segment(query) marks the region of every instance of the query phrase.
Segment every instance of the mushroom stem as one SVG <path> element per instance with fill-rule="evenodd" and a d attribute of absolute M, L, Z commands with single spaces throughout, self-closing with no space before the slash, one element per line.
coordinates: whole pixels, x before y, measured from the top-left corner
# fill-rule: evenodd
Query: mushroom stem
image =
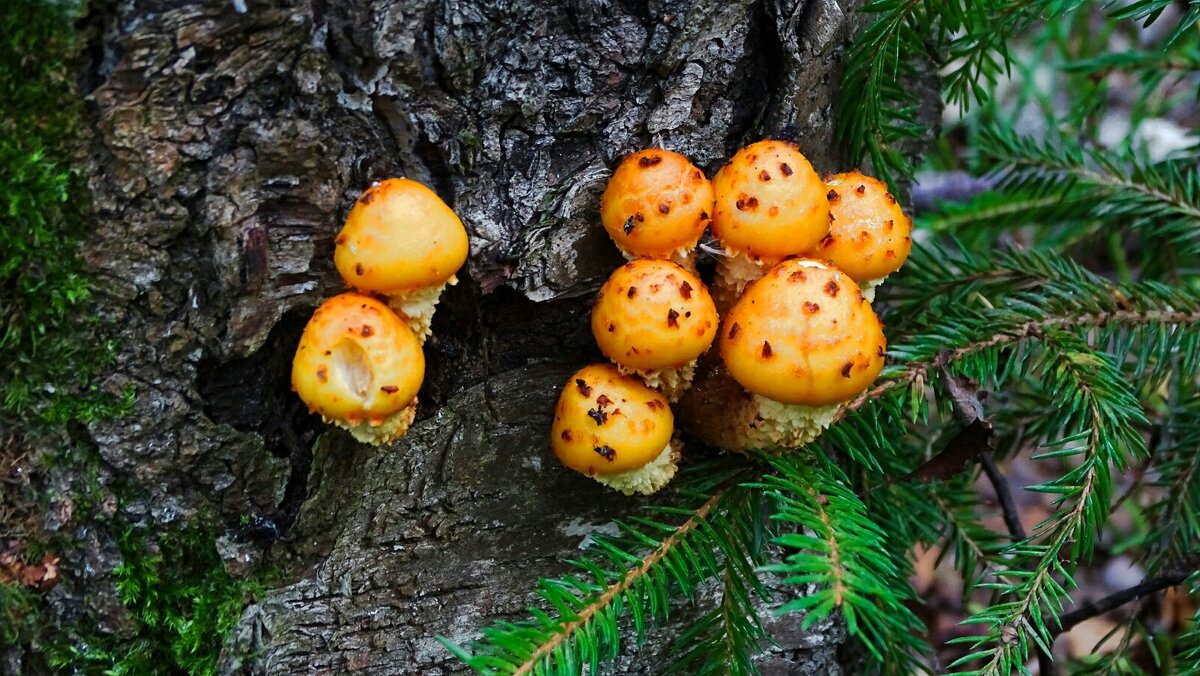
<path fill-rule="evenodd" d="M 423 344 L 431 334 L 432 318 L 444 289 L 449 285 L 456 285 L 458 281 L 457 276 L 453 276 L 446 282 L 436 286 L 388 295 L 388 304 L 395 312 L 401 316 Z"/>
<path fill-rule="evenodd" d="M 720 365 L 710 364 L 700 374 L 694 385 L 681 399 L 680 415 L 687 428 L 706 444 L 731 452 L 746 452 L 757 450 L 777 453 L 797 449 L 815 439 L 831 424 L 842 404 L 815 406 L 783 403 L 747 392 Z"/>
<path fill-rule="evenodd" d="M 631 368 L 618 364 L 616 365 L 622 374 L 638 376 L 649 387 L 660 392 L 672 403 L 677 402 L 684 392 L 689 388 L 694 377 L 697 360 L 694 360 L 680 367 L 646 370 Z"/>
<path fill-rule="evenodd" d="M 416 411 L 418 402 L 415 398 L 409 405 L 398 411 L 381 419 L 352 422 L 326 418 L 326 422 L 331 422 L 340 427 L 347 430 L 357 441 L 377 446 L 385 445 L 404 436 L 415 419 Z"/>
<path fill-rule="evenodd" d="M 628 496 L 637 493 L 648 495 L 654 493 L 671 481 L 677 470 L 677 464 L 681 456 L 683 444 L 677 437 L 673 437 L 656 458 L 640 468 L 606 475 L 597 474 L 591 478 Z"/>
<path fill-rule="evenodd" d="M 748 285 L 764 276 L 766 272 L 780 262 L 781 258 L 771 257 L 761 258 L 726 248 L 725 255 L 718 257 L 712 295 L 719 312 L 723 315 L 736 301 L 742 294 Z"/>
<path fill-rule="evenodd" d="M 882 285 L 889 275 L 883 275 L 883 276 L 863 281 L 859 283 L 863 296 L 869 303 L 873 303 L 874 301 L 877 288 Z"/>
<path fill-rule="evenodd" d="M 675 263 L 690 273 L 694 275 L 698 274 L 696 264 L 695 247 L 690 247 L 684 246 L 674 251 L 663 259 Z M 631 261 L 643 258 L 661 258 L 637 255 L 627 250 L 618 244 L 617 247 L 626 260 Z"/>

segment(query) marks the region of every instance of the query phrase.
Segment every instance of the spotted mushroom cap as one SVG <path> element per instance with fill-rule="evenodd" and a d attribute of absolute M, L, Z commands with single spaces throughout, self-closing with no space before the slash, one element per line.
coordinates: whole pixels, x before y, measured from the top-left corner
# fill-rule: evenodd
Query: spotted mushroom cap
<path fill-rule="evenodd" d="M 468 237 L 461 220 L 433 191 L 418 182 L 394 177 L 375 184 L 366 190 L 353 206 L 341 231 L 335 241 L 334 263 L 346 283 L 359 290 L 392 295 L 441 285 L 452 279 L 466 259 L 468 252 Z"/>
<path fill-rule="evenodd" d="M 725 317 L 720 336 L 720 353 L 731 376 L 748 391 L 782 403 L 818 406 L 846 401 L 870 385 L 882 370 L 886 343 L 881 323 L 853 280 L 838 270 L 812 260 L 794 259 L 782 262 L 749 287 Z"/>
<path fill-rule="evenodd" d="M 425 362 L 419 341 L 407 324 L 386 305 L 372 297 L 356 293 L 345 293 L 326 300 L 316 311 L 305 328 L 293 361 L 292 386 L 309 408 L 327 419 L 352 423 L 365 422 L 376 424 L 410 404 L 416 396 L 424 377 Z"/>
<path fill-rule="evenodd" d="M 627 368 L 645 371 L 681 367 L 693 361 L 707 350 L 715 338 L 719 321 L 714 303 L 708 291 L 698 278 L 671 261 L 639 259 L 618 268 L 600 290 L 591 318 L 592 332 L 601 351 L 613 361 Z"/>
<path fill-rule="evenodd" d="M 683 155 L 659 148 L 652 148 L 627 155 L 615 171 L 601 197 L 601 220 L 610 237 L 624 251 L 633 256 L 656 258 L 667 258 L 677 251 L 695 247 L 708 224 L 713 208 L 713 192 L 708 178 Z"/>
<path fill-rule="evenodd" d="M 812 258 L 826 259 L 858 282 L 881 278 L 900 269 L 910 253 L 912 224 L 884 183 L 854 170 L 827 178 L 826 183 L 829 189 L 827 195 L 833 220 L 828 234 L 809 254 Z"/>
<path fill-rule="evenodd" d="M 809 162 L 792 143 L 775 140 L 763 140 L 739 150 L 713 179 L 715 206 L 712 222 L 713 233 L 727 249 L 757 257 L 777 258 L 801 253 L 815 246 L 829 231 L 829 204 L 825 197 L 827 189 Z"/>
<path fill-rule="evenodd" d="M 551 447 L 558 459 L 569 468 L 590 476 L 613 474 L 641 468 L 660 456 L 668 446 L 674 430 L 673 415 L 666 399 L 634 377 L 623 375 L 612 364 L 597 364 L 588 366 L 575 373 L 567 383 L 558 401 L 551 433 Z"/>

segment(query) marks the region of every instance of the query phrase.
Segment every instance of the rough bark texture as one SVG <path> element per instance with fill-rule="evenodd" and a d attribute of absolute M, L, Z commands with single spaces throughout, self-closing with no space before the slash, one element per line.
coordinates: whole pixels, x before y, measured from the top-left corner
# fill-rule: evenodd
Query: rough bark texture
<path fill-rule="evenodd" d="M 588 297 L 621 259 L 598 225 L 597 198 L 613 165 L 624 153 L 656 143 L 684 153 L 710 172 L 741 144 L 765 136 L 794 138 L 820 171 L 842 169 L 833 150 L 831 105 L 846 28 L 843 8 L 834 0 L 712 0 L 649 2 L 590 0 L 246 0 L 246 13 L 218 0 L 93 0 L 89 5 L 88 125 L 94 130 L 87 157 L 96 221 L 83 255 L 104 287 L 103 309 L 121 331 L 120 362 L 105 386 L 136 392 L 132 415 L 89 428 L 109 476 L 133 479 L 136 497 L 114 507 L 138 524 L 169 525 L 212 514 L 231 527 L 221 544 L 232 571 L 244 570 L 264 556 L 281 565 L 287 580 L 247 610 L 226 651 L 225 669 L 255 673 L 328 672 L 439 673 L 457 668 L 433 636 L 465 640 L 493 618 L 520 615 L 538 576 L 560 574 L 586 537 L 647 501 L 624 498 L 556 465 L 544 442 L 556 390 L 570 371 L 597 357 L 587 326 Z M 314 421 L 288 390 L 289 357 L 310 310 L 343 287 L 332 265 L 332 239 L 357 194 L 373 179 L 403 174 L 432 185 L 461 216 L 472 237 L 470 262 L 436 315 L 419 422 L 407 438 L 387 449 L 366 448 Z M 775 673 L 834 673 L 842 630 L 830 624 L 801 633 L 791 620 L 774 626 L 780 648 L 765 658 L 764 669 Z M 60 605 L 99 608 L 105 630 L 120 630 L 120 608 L 101 573 L 56 589 Z M 621 672 L 655 672 L 663 667 L 670 628 L 619 666 Z M 117 550 L 99 533 L 89 570 L 111 570 Z"/>

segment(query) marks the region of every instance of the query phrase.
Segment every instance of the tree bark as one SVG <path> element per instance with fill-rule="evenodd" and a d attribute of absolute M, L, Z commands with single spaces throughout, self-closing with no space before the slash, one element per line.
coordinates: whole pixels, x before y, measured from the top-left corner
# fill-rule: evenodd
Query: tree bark
<path fill-rule="evenodd" d="M 433 637 L 467 641 L 494 618 L 522 616 L 538 577 L 561 574 L 587 537 L 653 500 L 624 498 L 559 466 L 545 448 L 556 392 L 571 371 L 599 357 L 588 328 L 588 297 L 622 260 L 598 224 L 598 194 L 622 154 L 657 143 L 685 154 L 711 173 L 743 143 L 769 136 L 794 139 L 820 172 L 844 168 L 833 143 L 833 99 L 847 16 L 835 0 L 706 0 L 639 3 L 631 0 L 248 0 L 244 3 L 213 0 L 94 0 L 88 3 L 87 126 L 92 130 L 85 165 L 96 224 L 83 256 L 102 286 L 102 312 L 120 331 L 119 361 L 104 386 L 137 395 L 131 415 L 88 427 L 109 476 L 133 480 L 137 490 L 117 508 L 136 523 L 163 527 L 213 515 L 229 528 L 220 545 L 236 573 L 265 558 L 282 570 L 284 581 L 249 608 L 230 640 L 222 666 L 228 673 L 439 673 L 461 669 Z M 307 414 L 288 386 L 291 353 L 312 308 L 344 287 L 332 265 L 333 238 L 358 193 L 374 179 L 406 175 L 432 186 L 460 215 L 471 235 L 471 259 L 435 317 L 418 423 L 406 438 L 387 448 L 366 448 Z M 763 658 L 764 672 L 834 674 L 843 630 L 832 622 L 801 632 L 794 619 L 772 623 L 779 646 Z M 121 609 L 101 572 L 97 584 L 65 583 L 57 592 L 62 606 L 86 605 L 119 631 Z M 667 626 L 617 667 L 622 674 L 660 671 L 674 629 Z M 101 534 L 87 565 L 102 572 L 118 562 L 110 535 Z"/>

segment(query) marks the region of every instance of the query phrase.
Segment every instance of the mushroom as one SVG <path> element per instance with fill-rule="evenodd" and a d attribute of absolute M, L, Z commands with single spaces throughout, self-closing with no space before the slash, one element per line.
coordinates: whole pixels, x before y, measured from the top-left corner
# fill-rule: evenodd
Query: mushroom
<path fill-rule="evenodd" d="M 621 372 L 639 375 L 648 386 L 664 393 L 670 401 L 675 401 L 692 379 L 696 361 L 711 345 L 716 335 L 719 320 L 714 303 L 705 286 L 696 276 L 671 261 L 640 259 L 626 264 L 614 272 L 600 290 L 591 315 L 592 332 L 601 351 L 616 364 Z"/>
<path fill-rule="evenodd" d="M 652 148 L 627 155 L 616 169 L 601 197 L 601 220 L 610 237 L 627 258 L 669 259 L 691 271 L 695 271 L 694 250 L 710 219 L 713 209 L 713 191 L 707 177 L 683 155 L 659 148 Z"/>
<path fill-rule="evenodd" d="M 906 260 L 911 250 L 912 224 L 884 183 L 855 170 L 825 178 L 832 220 L 829 233 L 807 255 L 813 258 L 827 260 L 859 283 L 868 300 L 873 300 L 876 287 L 890 274 L 898 270 Z"/>
<path fill-rule="evenodd" d="M 809 162 L 793 143 L 777 140 L 763 140 L 739 150 L 713 178 L 715 205 L 712 221 L 713 234 L 721 241 L 725 255 L 719 258 L 714 292 L 719 309 L 726 309 L 749 283 L 786 257 L 799 254 L 816 246 L 829 231 L 829 203 L 825 196 L 827 190 Z"/>
<path fill-rule="evenodd" d="M 293 362 L 292 386 L 311 411 L 320 414 L 324 419 L 348 430 L 357 440 L 379 446 L 388 443 L 404 435 L 415 417 L 416 396 L 424 378 L 425 361 L 419 340 L 406 323 L 384 303 L 370 296 L 357 293 L 345 293 L 326 300 L 315 312 L 303 331 Z"/>
<path fill-rule="evenodd" d="M 461 220 L 433 191 L 418 182 L 402 178 L 394 178 L 375 183 L 356 201 L 335 241 L 334 262 L 343 279 L 354 289 L 386 295 L 390 306 L 404 317 L 422 342 L 430 335 L 430 325 L 436 305 L 445 286 L 457 283 L 456 274 L 465 261 L 468 251 L 468 237 Z"/>
<path fill-rule="evenodd" d="M 666 399 L 637 379 L 623 374 L 609 363 L 586 366 L 571 377 L 559 398 L 551 431 L 551 448 L 558 459 L 566 466 L 627 495 L 655 493 L 674 477 L 680 455 L 678 442 L 673 440 L 673 415 Z"/>
<path fill-rule="evenodd" d="M 721 388 L 713 386 L 699 394 L 711 401 L 712 411 L 694 407 L 688 418 L 700 418 L 700 434 L 732 450 L 797 448 L 817 437 L 832 421 L 840 405 L 862 391 L 874 381 L 883 367 L 886 340 L 879 320 L 853 280 L 835 268 L 807 259 L 790 259 L 771 269 L 763 278 L 751 284 L 725 317 L 719 339 L 721 357 L 729 376 L 748 392 L 748 397 L 718 396 Z M 718 415 L 734 428 L 713 431 L 713 424 L 703 419 Z"/>

